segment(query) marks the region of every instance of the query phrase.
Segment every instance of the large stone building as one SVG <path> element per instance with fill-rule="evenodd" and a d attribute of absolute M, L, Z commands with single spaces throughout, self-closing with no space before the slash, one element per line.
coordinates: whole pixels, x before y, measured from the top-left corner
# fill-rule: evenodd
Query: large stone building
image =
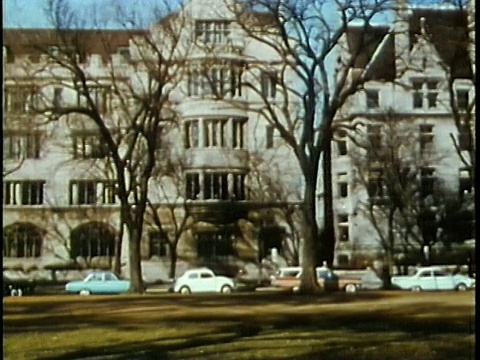
<path fill-rule="evenodd" d="M 432 244 L 439 242 L 457 242 L 475 238 L 474 191 L 473 179 L 475 126 L 475 88 L 474 84 L 475 56 L 475 28 L 470 27 L 472 8 L 462 9 L 446 4 L 428 7 L 408 6 L 405 1 L 398 1 L 392 24 L 373 26 L 370 30 L 371 36 L 361 45 L 362 25 L 350 27 L 343 44 L 343 59 L 355 52 L 360 46 L 364 47 L 351 73 L 352 78 L 362 76 L 367 80 L 361 90 L 351 98 L 338 118 L 338 129 L 334 146 L 333 173 L 336 219 L 338 235 L 336 251 L 338 263 L 348 263 L 355 255 L 376 253 L 388 247 L 388 229 L 385 225 L 390 210 L 394 211 L 395 200 L 390 199 L 393 195 L 404 196 L 408 215 L 413 219 L 412 234 L 405 234 L 408 221 L 399 219 L 399 210 L 394 214 L 393 227 L 395 240 L 394 252 L 405 253 L 405 238 L 418 249 L 429 251 Z M 396 165 L 409 167 L 414 179 L 405 180 L 389 179 L 395 173 L 391 168 Z M 396 158 L 382 158 L 379 149 L 383 147 L 384 153 Z M 395 185 L 404 185 L 401 193 L 391 188 Z M 420 212 L 429 213 L 425 218 L 421 218 Z"/>
<path fill-rule="evenodd" d="M 57 107 L 63 104 L 85 106 L 85 100 L 72 84 L 71 73 L 51 60 L 67 51 L 65 44 L 75 44 L 76 65 L 96 83 L 89 88 L 97 107 L 112 130 L 121 123 L 121 109 L 113 81 L 124 81 L 134 87 L 148 84 L 148 69 L 139 49 L 148 40 L 160 39 L 167 23 L 178 22 L 184 45 L 173 58 L 183 61 L 185 70 L 175 74 L 176 86 L 168 96 L 177 119 L 159 135 L 167 146 L 156 149 L 161 170 L 150 181 L 151 201 L 162 221 L 159 228 L 154 216 L 146 216 L 141 248 L 144 279 L 151 281 L 168 278 L 172 251 L 169 244 L 178 238 L 177 273 L 189 266 L 207 265 L 233 275 L 241 269 L 255 276 L 259 261 L 269 255 L 281 264 L 297 262 L 301 237 L 301 221 L 297 211 L 303 185 L 295 156 L 276 131 L 255 109 L 260 96 L 281 103 L 282 92 L 277 88 L 278 74 L 282 66 L 281 57 L 259 41 L 246 36 L 223 1 L 191 0 L 180 12 L 167 17 L 145 30 L 72 30 L 4 29 L 4 111 L 3 226 L 4 236 L 3 259 L 4 269 L 43 277 L 51 269 L 57 269 L 56 276 L 79 276 L 73 269 L 110 266 L 120 232 L 119 205 L 114 174 L 109 166 L 107 152 L 97 127 L 82 115 L 67 115 L 52 119 L 47 112 L 35 113 L 31 102 L 39 92 Z M 451 48 L 442 48 L 440 39 L 453 33 L 443 30 L 437 38 L 436 20 L 446 21 L 439 26 L 458 27 L 459 23 L 450 21 L 459 11 L 401 8 L 393 25 L 373 27 L 373 43 L 358 62 L 352 76 L 369 66 L 369 80 L 362 91 L 352 97 L 345 113 L 369 121 L 391 110 L 418 129 L 418 141 L 435 153 L 449 154 L 428 167 L 454 191 L 473 193 L 473 184 L 462 177 L 471 173 L 461 162 L 450 138 L 460 136 L 449 107 L 445 71 L 441 63 L 452 60 Z M 355 180 L 355 169 L 352 158 L 353 142 L 345 133 L 339 132 L 335 136 L 333 172 L 337 245 L 336 264 L 344 266 L 354 263 L 356 253 L 373 258 L 382 248 L 371 225 L 360 210 L 372 195 Z M 455 67 L 454 86 L 461 107 L 474 97 L 470 56 L 463 52 L 453 55 L 462 61 Z M 250 13 L 251 27 L 260 26 L 270 21 L 265 14 Z M 354 50 L 356 29 L 353 25 L 347 35 L 344 49 Z M 123 257 L 129 251 L 123 241 Z M 471 146 L 460 140 L 460 146 Z"/>
<path fill-rule="evenodd" d="M 259 42 L 248 38 L 234 22 L 234 16 L 224 2 L 195 0 L 187 3 L 181 12 L 166 17 L 146 30 L 128 31 L 9 29 L 4 31 L 4 63 L 5 83 L 3 208 L 4 212 L 4 269 L 35 272 L 50 269 L 110 267 L 119 233 L 119 202 L 115 194 L 115 175 L 108 166 L 108 152 L 95 124 L 86 117 L 78 114 L 49 119 L 46 112 L 35 113 L 31 102 L 39 93 L 55 106 L 85 106 L 85 99 L 72 82 L 71 73 L 52 59 L 67 54 L 66 43 L 75 48 L 76 63 L 91 79 L 90 94 L 108 126 L 122 132 L 120 100 L 115 96 L 114 87 L 123 81 L 133 87 L 148 84 L 150 64 L 141 52 L 141 44 L 161 38 L 172 23 L 177 26 L 181 44 L 168 61 L 182 61 L 186 70 L 172 77 L 177 86 L 169 94 L 170 105 L 178 116 L 160 135 L 163 141 L 156 156 L 160 169 L 150 183 L 150 199 L 162 221 L 160 228 L 152 216 L 146 216 L 141 247 L 144 278 L 148 281 L 168 278 L 172 251 L 168 243 L 178 240 L 177 273 L 188 266 L 207 265 L 234 275 L 241 269 L 248 273 L 257 272 L 257 263 L 275 248 L 283 260 L 298 261 L 295 230 L 291 226 L 302 185 L 296 161 L 274 130 L 253 108 L 260 95 L 274 100 L 282 95 L 276 89 L 278 56 Z M 260 26 L 268 20 L 265 15 L 250 13 L 251 26 Z M 126 262 L 127 246 L 123 241 L 123 256 Z"/>

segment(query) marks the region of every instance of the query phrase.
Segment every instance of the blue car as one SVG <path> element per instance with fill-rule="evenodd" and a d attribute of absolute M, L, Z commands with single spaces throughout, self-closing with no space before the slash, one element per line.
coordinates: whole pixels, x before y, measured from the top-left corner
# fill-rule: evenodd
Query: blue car
<path fill-rule="evenodd" d="M 82 295 L 99 294 L 120 294 L 128 292 L 130 288 L 130 281 L 119 279 L 113 272 L 107 271 L 95 271 L 90 273 L 81 281 L 73 281 L 66 284 L 65 289 L 68 292 Z"/>

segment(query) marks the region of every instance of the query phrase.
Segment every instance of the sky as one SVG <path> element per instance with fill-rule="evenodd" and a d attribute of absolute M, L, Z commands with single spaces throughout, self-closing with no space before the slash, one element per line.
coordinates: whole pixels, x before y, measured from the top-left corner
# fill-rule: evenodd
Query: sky
<path fill-rule="evenodd" d="M 129 11 L 135 10 L 136 13 L 142 13 L 147 17 L 153 13 L 151 10 L 156 4 L 163 3 L 163 0 L 64 0 L 76 14 L 87 20 L 93 20 L 92 13 L 96 19 L 105 21 L 107 23 L 106 28 L 121 28 L 123 27 L 111 21 L 115 16 L 116 8 L 120 7 Z M 4 28 L 52 28 L 46 12 L 48 0 L 3 0 L 3 24 Z M 178 0 L 167 0 L 168 2 L 173 3 Z M 153 22 L 153 19 L 148 19 L 149 23 Z M 98 11 L 91 11 L 94 7 Z M 137 11 L 140 9 L 144 11 Z"/>

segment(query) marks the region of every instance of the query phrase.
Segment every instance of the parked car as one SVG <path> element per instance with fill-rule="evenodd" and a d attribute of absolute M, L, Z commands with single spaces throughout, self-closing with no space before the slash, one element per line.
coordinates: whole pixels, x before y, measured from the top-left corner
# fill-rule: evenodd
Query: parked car
<path fill-rule="evenodd" d="M 342 291 L 350 293 L 354 293 L 361 288 L 362 283 L 361 279 L 345 276 L 340 276 L 330 269 L 326 267 L 317 267 L 316 269 L 319 286 L 326 291 Z M 272 278 L 271 284 L 276 287 L 290 289 L 294 291 L 298 291 L 300 284 L 302 271 L 301 268 L 290 268 L 286 267 L 279 270 L 277 275 Z"/>
<path fill-rule="evenodd" d="M 236 285 L 233 279 L 223 276 L 217 276 L 211 269 L 205 268 L 189 269 L 174 282 L 174 283 L 169 291 L 183 294 L 196 293 L 209 292 L 230 293 L 236 289 Z"/>
<path fill-rule="evenodd" d="M 392 276 L 391 281 L 393 286 L 400 289 L 415 291 L 453 290 L 464 291 L 475 287 L 475 279 L 459 274 L 452 275 L 439 267 L 423 267 L 417 269 L 413 275 L 397 276 Z"/>
<path fill-rule="evenodd" d="M 102 294 L 119 294 L 128 292 L 130 285 L 130 281 L 119 279 L 113 272 L 107 271 L 95 271 L 89 273 L 84 280 L 78 281 L 72 281 L 66 284 L 65 289 L 67 292 L 81 294 L 79 295 Z"/>
<path fill-rule="evenodd" d="M 24 279 L 12 279 L 3 275 L 3 296 L 21 296 L 33 294 L 35 286 L 34 282 Z"/>

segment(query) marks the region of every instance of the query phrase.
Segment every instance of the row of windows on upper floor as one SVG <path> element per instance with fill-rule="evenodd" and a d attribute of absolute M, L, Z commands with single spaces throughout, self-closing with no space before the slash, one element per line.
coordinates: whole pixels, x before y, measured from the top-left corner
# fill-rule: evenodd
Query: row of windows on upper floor
<path fill-rule="evenodd" d="M 370 201 L 374 204 L 385 204 L 389 198 L 389 187 L 393 187 L 397 184 L 391 181 L 388 183 L 386 179 L 385 169 L 373 166 L 369 171 L 366 184 L 366 188 Z M 435 172 L 435 168 L 431 167 L 421 167 L 419 172 L 418 187 L 417 189 L 420 196 L 423 199 L 434 195 L 437 179 Z M 458 193 L 460 200 L 469 194 L 473 194 L 474 190 L 474 186 L 471 169 L 462 166 L 458 171 Z M 347 172 L 338 172 L 336 175 L 336 189 L 335 197 L 339 199 L 345 199 L 349 197 L 349 181 L 347 176 Z"/>
<path fill-rule="evenodd" d="M 246 174 L 242 173 L 233 173 L 218 171 L 200 171 L 187 173 L 184 178 L 185 190 L 184 188 L 186 198 L 190 200 L 233 200 L 238 201 L 247 200 Z M 117 197 L 117 183 L 113 180 L 72 180 L 69 182 L 68 197 L 68 205 L 99 205 L 118 204 L 119 200 Z M 8 180 L 3 182 L 3 205 L 46 205 L 45 200 L 45 180 Z"/>
<path fill-rule="evenodd" d="M 223 98 L 227 96 L 242 96 L 242 71 L 240 67 L 224 66 L 212 66 L 206 70 L 198 69 L 192 69 L 188 79 L 188 97 L 206 97 Z M 10 85 L 5 87 L 4 96 L 4 108 L 6 113 L 19 114 L 33 113 L 40 108 L 44 99 L 39 96 L 38 88 L 31 85 Z M 438 81 L 425 81 L 412 81 L 412 105 L 413 109 L 435 109 L 439 107 L 438 94 Z M 109 113 L 112 109 L 112 92 L 110 86 L 104 85 L 89 86 L 91 98 L 96 109 L 101 113 Z M 262 71 L 259 79 L 260 87 L 259 91 L 263 99 L 275 99 L 278 93 L 279 77 L 276 71 Z M 380 109 L 380 90 L 368 89 L 365 92 L 365 108 L 370 109 Z M 468 109 L 470 100 L 469 89 L 457 89 L 455 93 L 458 109 L 462 111 Z M 49 106 L 60 107 L 64 106 L 61 87 L 55 87 L 52 97 L 48 103 Z M 76 106 L 87 106 L 87 98 L 77 92 Z"/>
<path fill-rule="evenodd" d="M 246 134 L 247 118 L 222 118 L 220 119 L 189 119 L 184 122 L 184 148 L 209 148 L 246 149 Z M 41 159 L 42 146 L 45 142 L 42 131 L 20 130 L 13 130 L 5 129 L 3 136 L 3 153 L 4 159 Z M 70 150 L 74 159 L 97 159 L 106 158 L 109 153 L 108 146 L 97 131 L 74 131 L 71 135 L 72 141 Z M 265 140 L 264 144 L 266 149 L 274 148 L 279 145 L 278 137 L 273 126 L 269 125 L 265 127 Z M 157 147 L 161 150 L 163 145 L 162 137 L 165 133 L 161 126 L 158 130 Z"/>
<path fill-rule="evenodd" d="M 438 80 L 421 78 L 423 79 L 413 79 L 411 82 L 411 107 L 414 110 L 419 110 L 438 109 L 441 104 L 439 100 L 440 89 Z M 369 88 L 365 90 L 365 107 L 368 109 L 380 109 L 382 105 L 380 99 L 381 91 L 377 89 Z M 468 88 L 459 88 L 455 90 L 455 99 L 458 110 L 463 111 L 467 110 L 470 105 L 470 92 Z M 447 102 L 447 108 L 451 105 Z"/>
<path fill-rule="evenodd" d="M 377 124 L 368 124 L 366 128 L 366 138 L 368 142 L 368 156 L 374 159 L 378 156 L 378 150 L 389 144 L 384 144 L 384 136 L 382 130 L 383 125 Z M 432 124 L 420 124 L 418 127 L 418 137 L 417 137 L 420 153 L 428 155 L 434 150 L 434 146 L 435 135 L 434 130 L 435 126 Z M 466 123 L 462 123 L 458 132 L 456 143 L 459 151 L 470 151 L 473 147 L 473 140 L 471 130 Z M 335 139 L 338 156 L 344 156 L 348 155 L 348 138 L 347 131 L 342 129 L 336 130 Z M 454 145 L 452 141 L 452 146 Z"/>
<path fill-rule="evenodd" d="M 231 97 L 241 97 L 243 84 L 242 79 L 242 68 L 228 65 L 211 65 L 207 69 L 193 68 L 189 73 L 187 85 L 187 96 L 197 98 L 208 98 L 221 99 Z M 10 114 L 30 114 L 41 113 L 42 109 L 46 107 L 60 108 L 68 105 L 73 106 L 88 107 L 87 98 L 79 91 L 75 91 L 76 101 L 68 102 L 64 99 L 63 88 L 59 86 L 55 86 L 51 95 L 42 94 L 38 86 L 30 84 L 5 85 L 3 104 L 5 113 Z M 110 85 L 88 85 L 90 97 L 96 110 L 102 114 L 112 112 L 113 91 Z M 275 99 L 278 94 L 278 72 L 270 71 L 262 71 L 258 79 L 259 83 L 259 92 L 263 99 Z"/>

